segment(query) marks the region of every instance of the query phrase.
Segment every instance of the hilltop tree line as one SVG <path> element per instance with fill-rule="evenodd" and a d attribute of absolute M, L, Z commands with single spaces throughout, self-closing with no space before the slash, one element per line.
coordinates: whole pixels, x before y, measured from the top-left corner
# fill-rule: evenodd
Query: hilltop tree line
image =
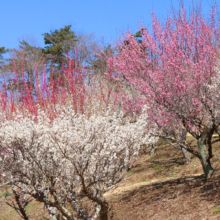
<path fill-rule="evenodd" d="M 74 59 L 75 70 L 77 65 L 83 65 L 87 70 L 87 74 L 103 74 L 107 68 L 106 60 L 102 59 L 102 57 L 97 55 L 103 51 L 105 55 L 109 55 L 114 52 L 110 44 L 106 45 L 98 40 L 97 39 L 94 34 L 75 33 L 75 32 L 71 30 L 71 24 L 57 30 L 47 32 L 43 34 L 45 47 L 38 47 L 35 38 L 25 38 L 20 41 L 18 49 L 7 49 L 4 47 L 0 47 L 0 67 L 1 77 L 6 79 L 8 83 L 8 89 L 15 89 L 12 79 L 15 71 L 18 75 L 20 83 L 22 84 L 22 75 L 24 72 L 28 84 L 32 82 L 32 88 L 34 87 L 35 75 L 36 68 L 40 74 L 45 70 L 49 81 L 53 74 L 53 79 L 57 82 L 59 74 L 62 69 L 67 67 L 68 59 Z M 9 53 L 9 58 L 4 58 L 5 53 Z"/>

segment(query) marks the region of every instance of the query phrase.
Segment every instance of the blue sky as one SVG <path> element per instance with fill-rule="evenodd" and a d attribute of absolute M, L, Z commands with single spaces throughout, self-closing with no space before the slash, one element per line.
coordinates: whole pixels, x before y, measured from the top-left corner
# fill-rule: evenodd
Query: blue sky
<path fill-rule="evenodd" d="M 1 32 L 0 37 L 0 46 L 4 46 L 7 48 L 16 48 L 20 39 L 27 36 L 36 38 L 39 45 L 43 47 L 44 43 L 42 34 L 51 30 L 60 29 L 60 28 L 70 24 L 72 25 L 72 30 L 76 32 L 95 33 L 98 38 L 104 37 L 106 43 L 115 41 L 120 34 L 129 28 L 132 32 L 136 32 L 139 26 L 141 21 L 146 25 L 151 25 L 151 12 L 154 8 L 155 13 L 161 20 L 165 19 L 167 15 L 171 10 L 171 0 L 98 0 L 17 0 L 1 0 L 0 11 L 0 28 Z M 203 13 L 206 17 L 209 12 L 212 4 L 214 2 L 220 3 L 220 0 L 202 0 Z M 191 4 L 192 0 L 183 0 L 185 6 L 188 11 Z M 179 0 L 172 0 L 172 3 L 176 9 L 179 7 Z M 195 3 L 200 1 L 194 0 Z"/>

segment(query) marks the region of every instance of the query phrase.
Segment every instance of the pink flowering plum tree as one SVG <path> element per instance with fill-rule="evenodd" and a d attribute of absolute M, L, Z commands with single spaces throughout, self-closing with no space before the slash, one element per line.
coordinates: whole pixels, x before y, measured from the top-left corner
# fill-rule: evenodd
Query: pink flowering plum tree
<path fill-rule="evenodd" d="M 149 118 L 154 124 L 155 122 L 163 133 L 157 134 L 164 137 L 172 144 L 184 149 L 198 157 L 200 159 L 205 175 L 206 180 L 213 172 L 213 168 L 210 161 L 213 156 L 211 140 L 214 132 L 217 132 L 220 121 L 220 104 L 219 81 L 220 77 L 219 66 L 219 28 L 216 24 L 215 7 L 211 12 L 209 22 L 202 17 L 200 9 L 187 16 L 184 6 L 182 6 L 177 14 L 168 17 L 164 24 L 160 23 L 153 13 L 152 16 L 153 20 L 152 31 L 142 26 L 140 32 L 142 37 L 141 44 L 137 41 L 136 37 L 128 31 L 120 41 L 118 47 L 120 51 L 114 59 L 114 69 L 117 75 L 111 77 L 115 77 L 120 81 L 121 77 L 125 79 L 140 92 L 141 95 L 145 97 L 150 108 L 149 114 Z M 187 132 L 197 139 L 198 147 L 198 151 L 193 147 L 186 143 L 185 138 Z"/>

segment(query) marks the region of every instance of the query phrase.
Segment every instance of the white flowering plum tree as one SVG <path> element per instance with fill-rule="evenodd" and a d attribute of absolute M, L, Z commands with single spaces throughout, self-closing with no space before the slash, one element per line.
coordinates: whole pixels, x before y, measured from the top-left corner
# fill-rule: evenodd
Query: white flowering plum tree
<path fill-rule="evenodd" d="M 1 185 L 7 185 L 11 186 L 15 196 L 16 203 L 8 202 L 8 204 L 15 208 L 22 218 L 27 220 L 30 219 L 25 209 L 29 199 L 33 198 L 38 201 L 44 203 L 48 210 L 52 219 L 57 219 L 59 218 L 71 220 L 80 219 L 97 219 L 106 220 L 108 217 L 109 206 L 103 195 L 110 189 L 123 179 L 126 170 L 130 165 L 132 161 L 138 154 L 141 145 L 153 143 L 158 139 L 154 137 L 149 137 L 151 132 L 146 130 L 147 126 L 147 114 L 140 115 L 135 123 L 130 123 L 128 118 L 123 117 L 123 112 L 118 113 L 107 110 L 103 115 L 93 115 L 89 117 L 83 114 L 76 114 L 71 106 L 66 106 L 62 107 L 56 106 L 57 110 L 61 113 L 52 120 L 39 108 L 37 117 L 27 112 L 26 117 L 22 114 L 18 114 L 11 120 L 6 120 L 1 122 L 0 131 L 0 175 Z"/>

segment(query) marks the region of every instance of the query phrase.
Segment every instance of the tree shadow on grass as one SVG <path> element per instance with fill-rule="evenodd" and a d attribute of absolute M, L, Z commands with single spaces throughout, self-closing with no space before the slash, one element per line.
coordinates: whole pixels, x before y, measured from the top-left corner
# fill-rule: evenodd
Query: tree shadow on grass
<path fill-rule="evenodd" d="M 213 201 L 220 206 L 220 200 L 215 198 L 220 198 L 220 187 L 219 189 L 220 181 L 220 176 L 216 176 L 209 180 L 205 184 L 204 174 L 197 176 L 187 176 L 179 178 L 169 180 L 155 183 L 137 188 L 129 192 L 127 192 L 123 195 L 121 197 L 122 200 L 126 200 L 127 202 L 131 202 L 133 198 L 139 196 L 141 197 L 140 201 L 133 206 L 138 206 L 142 203 L 150 204 L 155 201 L 160 201 L 174 199 L 178 196 L 183 195 L 188 195 L 195 194 L 200 197 L 201 200 Z"/>

